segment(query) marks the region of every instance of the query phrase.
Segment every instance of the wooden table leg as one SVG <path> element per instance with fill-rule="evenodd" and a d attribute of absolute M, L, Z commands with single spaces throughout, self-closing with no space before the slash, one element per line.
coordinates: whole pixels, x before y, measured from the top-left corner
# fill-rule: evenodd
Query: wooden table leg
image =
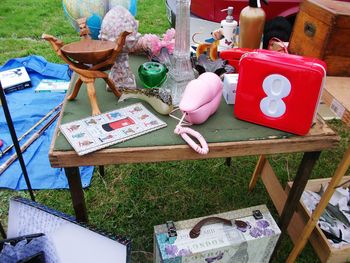
<path fill-rule="evenodd" d="M 99 172 L 102 177 L 106 176 L 105 175 L 105 172 L 104 167 L 105 166 L 101 165 L 99 167 Z"/>
<path fill-rule="evenodd" d="M 315 165 L 319 157 L 321 152 L 320 151 L 316 152 L 305 152 L 299 167 L 292 187 L 290 191 L 288 196 L 280 218 L 279 225 L 282 232 L 286 234 L 287 228 L 294 213 L 304 190 L 308 180 Z"/>
<path fill-rule="evenodd" d="M 297 173 L 295 177 L 293 185 L 288 195 L 287 199 L 285 203 L 280 217 L 279 224 L 280 229 L 283 234 L 287 233 L 287 229 L 296 209 L 302 194 L 306 186 L 307 182 L 316 163 L 319 157 L 321 152 L 317 151 L 318 152 L 306 152 L 303 157 L 298 169 Z M 277 243 L 272 256 L 270 262 L 276 257 L 276 252 L 281 242 L 282 234 Z"/>
<path fill-rule="evenodd" d="M 80 177 L 79 167 L 68 167 L 70 168 L 65 168 L 65 173 L 68 180 L 69 187 L 70 189 L 73 206 L 75 213 L 77 222 L 87 222 L 88 220 L 87 212 L 85 203 L 84 194 Z"/>
<path fill-rule="evenodd" d="M 227 157 L 225 161 L 226 165 L 230 167 L 232 162 L 231 157 Z"/>
<path fill-rule="evenodd" d="M 254 171 L 250 182 L 249 185 L 249 191 L 252 191 L 255 187 L 260 174 L 265 165 L 266 161 L 266 159 L 265 155 L 260 155 Z"/>
<path fill-rule="evenodd" d="M 336 188 L 339 184 L 342 178 L 346 172 L 350 165 L 350 147 L 349 147 L 337 169 L 330 182 L 327 188 L 315 210 L 312 214 L 309 220 L 303 230 L 301 234 L 295 244 L 295 245 L 286 262 L 294 262 L 304 247 L 319 219 L 327 205 L 333 194 Z"/>

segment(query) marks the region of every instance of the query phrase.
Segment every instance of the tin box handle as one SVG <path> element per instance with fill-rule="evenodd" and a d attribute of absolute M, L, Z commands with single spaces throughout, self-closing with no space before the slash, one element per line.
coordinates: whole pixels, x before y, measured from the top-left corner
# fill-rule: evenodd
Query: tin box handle
<path fill-rule="evenodd" d="M 232 226 L 232 224 L 231 220 L 226 219 L 218 217 L 209 217 L 204 219 L 203 219 L 196 224 L 192 229 L 189 234 L 191 239 L 197 238 L 200 234 L 200 233 L 202 226 L 209 224 L 220 223 L 222 223 L 226 225 Z"/>
<path fill-rule="evenodd" d="M 315 35 L 316 31 L 316 27 L 313 23 L 309 22 L 305 22 L 304 25 L 304 32 L 307 36 L 312 37 Z"/>

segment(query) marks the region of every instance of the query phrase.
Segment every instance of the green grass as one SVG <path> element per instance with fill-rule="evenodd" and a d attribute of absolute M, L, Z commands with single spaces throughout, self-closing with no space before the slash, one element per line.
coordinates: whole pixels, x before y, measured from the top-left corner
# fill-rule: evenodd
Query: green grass
<path fill-rule="evenodd" d="M 169 220 L 177 221 L 266 203 L 277 220 L 276 212 L 261 182 L 252 193 L 248 193 L 247 188 L 257 157 L 241 157 L 232 159 L 232 167 L 227 166 L 224 159 L 215 159 L 196 161 L 166 162 L 164 163 L 112 165 L 106 167 L 106 176 L 102 178 L 96 169 L 90 187 L 84 191 L 91 224 L 108 232 L 125 235 L 132 239 L 132 262 L 152 262 L 153 236 L 153 225 L 161 224 Z M 77 39 L 77 35 L 64 16 L 60 0 L 25 0 L 19 5 L 16 1 L 2 0 L 0 7 L 0 65 L 11 58 L 25 56 L 32 54 L 41 55 L 51 62 L 63 63 L 53 52 L 48 43 L 40 39 L 41 33 L 47 33 L 58 37 L 67 42 Z M 166 20 L 164 0 L 138 0 L 137 18 L 140 22 L 140 32 L 162 34 L 169 27 Z M 313 178 L 328 177 L 332 175 L 344 152 L 349 143 L 350 130 L 338 121 L 328 123 L 342 138 L 340 145 L 335 149 L 323 152 L 312 176 Z M 286 154 L 270 156 L 270 161 L 283 185 L 294 177 L 302 154 Z M 73 214 L 69 190 L 46 190 L 35 192 L 37 201 L 68 214 Z M 0 219 L 6 226 L 9 197 L 16 195 L 29 197 L 28 193 L 3 190 L 0 193 Z M 292 243 L 285 235 L 274 262 L 284 262 L 292 248 Z M 311 246 L 307 245 L 298 259 L 298 262 L 319 262 Z"/>

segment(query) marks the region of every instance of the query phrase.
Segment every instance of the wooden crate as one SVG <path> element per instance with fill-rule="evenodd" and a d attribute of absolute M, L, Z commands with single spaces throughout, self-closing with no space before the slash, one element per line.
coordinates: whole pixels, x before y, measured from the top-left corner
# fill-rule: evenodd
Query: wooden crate
<path fill-rule="evenodd" d="M 322 99 L 325 104 L 329 106 L 344 123 L 350 126 L 350 78 L 346 77 L 327 77 L 325 87 L 322 94 Z"/>
<path fill-rule="evenodd" d="M 296 18 L 289 44 L 289 51 L 294 54 L 313 57 L 321 59 L 325 61 L 327 65 L 327 74 L 337 76 L 350 76 L 350 4 L 346 2 L 330 0 L 304 0 L 300 6 L 300 10 Z"/>
<path fill-rule="evenodd" d="M 309 238 L 310 242 L 318 256 L 323 263 L 347 262 L 350 261 L 350 244 L 342 246 L 342 249 L 333 248 L 325 236 L 320 228 L 316 226 Z M 300 203 L 298 208 L 298 212 L 293 217 L 292 222 L 288 229 L 289 234 L 293 242 L 295 242 L 299 236 L 306 223 L 310 219 L 310 214 L 304 205 Z M 309 180 L 306 186 L 305 190 L 318 191 L 320 188 L 320 184 L 327 185 L 331 178 L 326 178 L 322 179 L 317 179 Z M 286 187 L 285 191 L 288 192 L 291 188 L 293 182 L 289 182 Z M 346 176 L 341 180 L 344 182 L 350 179 L 350 176 Z"/>

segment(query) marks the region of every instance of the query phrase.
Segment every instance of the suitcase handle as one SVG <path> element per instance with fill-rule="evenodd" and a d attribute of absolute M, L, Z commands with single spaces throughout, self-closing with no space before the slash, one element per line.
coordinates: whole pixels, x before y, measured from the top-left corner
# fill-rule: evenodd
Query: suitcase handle
<path fill-rule="evenodd" d="M 197 238 L 200 234 L 201 229 L 203 225 L 217 223 L 222 223 L 226 225 L 232 226 L 232 224 L 231 220 L 226 219 L 218 217 L 209 217 L 204 219 L 203 219 L 196 224 L 192 229 L 189 234 L 191 239 Z"/>

